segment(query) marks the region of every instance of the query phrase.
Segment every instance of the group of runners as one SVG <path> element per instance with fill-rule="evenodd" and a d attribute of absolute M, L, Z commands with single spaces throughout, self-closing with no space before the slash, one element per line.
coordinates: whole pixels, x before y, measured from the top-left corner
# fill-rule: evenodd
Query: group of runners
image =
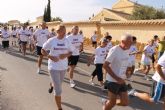
<path fill-rule="evenodd" d="M 163 102 L 163 110 L 165 110 L 165 56 L 164 52 L 165 48 L 165 36 L 161 40 L 155 35 L 153 39 L 149 40 L 149 41 L 144 48 L 143 51 L 139 51 L 136 46 L 137 38 L 129 34 L 125 34 L 121 36 L 121 40 L 120 44 L 116 45 L 112 45 L 112 36 L 107 32 L 105 36 L 97 44 L 97 33 L 98 32 L 94 31 L 94 35 L 90 38 L 93 46 L 95 50 L 92 56 L 88 60 L 87 65 L 89 66 L 94 63 L 95 69 L 91 75 L 89 81 L 93 87 L 95 85 L 93 80 L 96 75 L 99 82 L 101 90 L 107 89 L 108 93 L 108 99 L 102 99 L 103 110 L 110 110 L 116 105 L 126 106 L 129 104 L 129 100 L 128 96 L 135 96 L 149 102 Z M 32 53 L 36 50 L 38 57 L 37 67 L 38 65 L 37 73 L 41 75 L 41 66 L 43 57 L 46 56 L 48 59 L 48 70 L 50 74 L 51 78 L 50 88 L 49 91 L 50 93 L 54 90 L 55 101 L 58 108 L 58 110 L 62 110 L 61 100 L 62 88 L 62 83 L 66 72 L 70 73 L 69 74 L 70 86 L 73 89 L 76 85 L 74 77 L 74 71 L 79 59 L 80 54 L 83 50 L 83 35 L 78 26 L 73 26 L 70 33 L 66 34 L 66 26 L 62 25 L 57 26 L 56 30 L 52 28 L 52 32 L 49 32 L 48 28 L 44 21 L 40 26 L 40 28 L 33 29 L 33 27 L 29 27 L 28 30 L 26 25 L 23 25 L 22 28 L 13 28 L 11 33 L 5 25 L 1 31 L 2 45 L 5 50 L 9 48 L 9 38 L 12 37 L 12 45 L 16 46 L 17 38 L 20 49 L 24 56 L 26 55 L 26 48 L 28 43 L 30 50 Z M 138 72 L 143 73 L 146 80 L 152 80 L 147 76 L 152 66 L 155 73 L 152 78 L 153 80 L 153 84 L 155 88 L 152 95 L 148 95 L 147 93 L 139 93 L 128 84 L 128 86 L 125 79 L 132 81 L 132 75 Z M 141 69 L 135 69 L 136 58 L 136 54 L 142 54 L 141 62 L 140 63 L 142 67 Z M 158 59 L 155 59 L 155 51 L 158 47 Z"/>

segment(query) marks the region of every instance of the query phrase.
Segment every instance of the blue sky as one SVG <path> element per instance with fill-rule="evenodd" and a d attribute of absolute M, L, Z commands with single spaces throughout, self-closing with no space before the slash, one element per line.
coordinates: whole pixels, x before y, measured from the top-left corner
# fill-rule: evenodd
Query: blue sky
<path fill-rule="evenodd" d="M 51 5 L 52 9 L 52 16 L 56 16 L 60 17 L 65 21 L 73 21 L 88 20 L 89 17 L 92 16 L 93 13 L 96 14 L 103 8 L 111 8 L 113 4 L 117 2 L 119 0 L 50 0 L 52 1 Z M 35 18 L 39 16 L 43 15 L 43 10 L 47 3 L 47 0 L 2 0 L 1 3 L 0 18 L 0 22 L 6 22 L 9 20 L 17 19 L 23 22 L 27 21 L 28 19 L 31 21 L 35 21 Z M 136 1 L 140 4 L 149 5 L 157 8 L 161 8 L 163 6 L 165 9 L 165 0 L 130 0 L 136 2 Z"/>

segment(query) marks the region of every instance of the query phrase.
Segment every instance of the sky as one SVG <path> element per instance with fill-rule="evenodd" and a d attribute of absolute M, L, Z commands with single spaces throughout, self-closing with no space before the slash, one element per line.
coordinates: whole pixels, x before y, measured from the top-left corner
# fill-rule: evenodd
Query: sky
<path fill-rule="evenodd" d="M 112 5 L 118 1 L 119 0 L 51 0 L 51 5 L 52 17 L 61 17 L 65 22 L 74 21 L 81 21 L 88 20 L 94 13 L 95 15 L 104 8 L 110 8 L 111 10 Z M 47 4 L 47 1 L 49 0 L 0 0 L 1 1 L 0 12 L 0 22 L 6 22 L 10 20 L 18 20 L 22 22 L 25 22 L 29 20 L 32 22 L 33 21 L 35 21 L 36 17 L 41 16 L 43 15 L 44 9 Z M 137 1 L 139 4 L 148 5 L 158 8 L 162 8 L 162 5 L 165 10 L 165 0 L 132 0 L 130 0 L 135 2 Z"/>

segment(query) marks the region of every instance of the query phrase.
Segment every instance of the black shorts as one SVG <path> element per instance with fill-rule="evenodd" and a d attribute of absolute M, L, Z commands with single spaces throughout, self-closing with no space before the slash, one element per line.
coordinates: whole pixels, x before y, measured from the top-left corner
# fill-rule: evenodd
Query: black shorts
<path fill-rule="evenodd" d="M 13 35 L 13 38 L 16 38 L 16 35 Z"/>
<path fill-rule="evenodd" d="M 3 48 L 8 48 L 9 46 L 9 41 L 2 41 L 2 44 Z"/>
<path fill-rule="evenodd" d="M 68 59 L 68 65 L 77 65 L 79 59 L 79 55 L 75 56 L 70 56 Z"/>
<path fill-rule="evenodd" d="M 19 42 L 23 45 L 26 45 L 27 43 L 27 41 L 21 41 Z"/>
<path fill-rule="evenodd" d="M 156 62 L 155 61 L 155 57 L 153 53 L 152 55 L 152 63 Z"/>
<path fill-rule="evenodd" d="M 92 42 L 93 46 L 94 45 L 98 43 L 95 41 Z"/>
<path fill-rule="evenodd" d="M 96 67 L 92 74 L 92 75 L 94 78 L 97 74 L 98 81 L 103 81 L 103 74 L 102 70 L 103 64 L 95 64 Z"/>
<path fill-rule="evenodd" d="M 42 55 L 41 51 L 42 47 L 38 46 L 36 46 L 37 51 L 37 55 Z"/>
<path fill-rule="evenodd" d="M 109 91 L 116 95 L 118 95 L 123 92 L 127 92 L 127 85 L 125 84 L 117 84 L 116 82 L 112 82 L 108 81 L 105 83 L 105 85 Z"/>

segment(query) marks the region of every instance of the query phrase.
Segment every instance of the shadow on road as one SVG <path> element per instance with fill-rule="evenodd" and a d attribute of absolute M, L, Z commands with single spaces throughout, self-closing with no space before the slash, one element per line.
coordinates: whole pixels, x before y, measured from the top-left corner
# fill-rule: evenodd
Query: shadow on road
<path fill-rule="evenodd" d="M 139 99 L 135 97 L 131 98 L 130 97 L 130 102 L 129 107 L 130 105 L 133 109 L 134 107 L 134 110 L 161 110 L 161 106 L 163 105 L 160 104 L 148 103 Z"/>
<path fill-rule="evenodd" d="M 40 75 L 42 75 L 49 76 L 49 75 L 48 71 L 42 70 L 41 69 Z"/>
<path fill-rule="evenodd" d="M 96 86 L 93 86 L 89 84 L 86 84 L 86 83 L 75 80 L 76 86 L 74 89 L 75 90 L 78 92 L 85 93 L 83 94 L 88 94 L 99 97 L 103 97 L 106 98 L 107 96 L 107 92 L 106 91 L 102 91 L 100 87 Z M 69 84 L 69 79 L 65 78 L 64 81 L 64 82 Z"/>
<path fill-rule="evenodd" d="M 82 76 L 89 77 L 91 77 L 89 75 L 82 73 L 76 70 L 74 70 L 75 73 Z"/>
<path fill-rule="evenodd" d="M 72 109 L 73 110 L 83 110 L 83 109 L 74 105 L 68 104 L 70 103 L 62 102 L 62 105 L 64 105 Z"/>
<path fill-rule="evenodd" d="M 5 71 L 7 71 L 7 69 L 3 67 L 0 66 L 0 70 Z"/>
<path fill-rule="evenodd" d="M 19 52 L 14 49 L 10 49 L 10 52 L 9 50 L 8 54 L 16 57 L 21 58 L 28 61 L 37 62 L 37 56 L 29 54 L 28 54 L 25 56 L 24 56 Z M 42 64 L 47 66 L 48 64 L 46 62 L 42 62 Z M 28 56 L 32 56 L 36 58 L 31 58 Z"/>
<path fill-rule="evenodd" d="M 131 82 L 135 83 L 149 87 L 151 87 L 151 84 L 144 83 L 144 82 L 133 81 Z"/>

